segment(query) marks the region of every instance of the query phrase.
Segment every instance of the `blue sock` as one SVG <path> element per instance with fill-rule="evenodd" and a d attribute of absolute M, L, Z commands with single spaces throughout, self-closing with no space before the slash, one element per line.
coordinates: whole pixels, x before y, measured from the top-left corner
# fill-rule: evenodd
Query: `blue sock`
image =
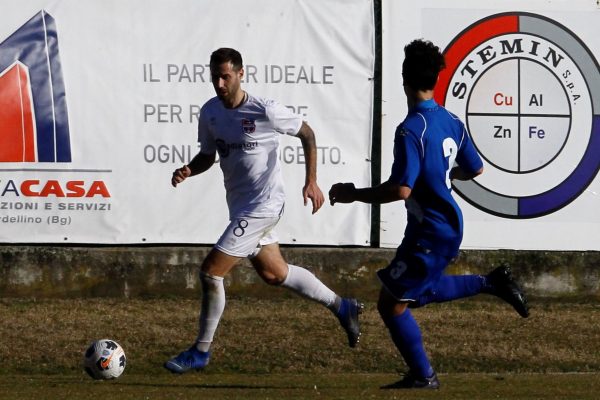
<path fill-rule="evenodd" d="M 476 295 L 483 292 L 489 293 L 488 283 L 486 277 L 482 275 L 445 275 L 440 278 L 437 284 L 426 293 L 420 296 L 415 303 L 411 303 L 411 307 L 419 307 L 434 302 L 438 303 L 450 301 Z"/>
<path fill-rule="evenodd" d="M 391 338 L 407 364 L 413 376 L 421 379 L 431 377 L 434 371 L 431 366 L 423 346 L 421 332 L 417 323 L 410 311 L 407 308 L 402 314 L 395 316 L 384 321 L 391 335 Z"/>

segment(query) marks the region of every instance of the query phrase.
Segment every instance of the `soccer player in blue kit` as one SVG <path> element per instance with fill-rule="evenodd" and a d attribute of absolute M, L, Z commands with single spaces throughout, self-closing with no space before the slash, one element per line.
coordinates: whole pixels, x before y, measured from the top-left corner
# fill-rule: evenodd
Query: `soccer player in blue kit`
<path fill-rule="evenodd" d="M 349 346 L 355 348 L 360 336 L 359 316 L 363 305 L 353 298 L 341 298 L 307 269 L 287 263 L 281 254 L 275 229 L 283 213 L 285 196 L 278 151 L 280 135 L 285 134 L 299 138 L 305 154 L 305 184 L 302 191 L 305 206 L 310 198 L 314 215 L 324 203 L 324 196 L 317 183 L 315 133 L 301 117 L 275 101 L 254 96 L 241 89 L 244 71 L 241 53 L 234 49 L 220 48 L 213 52 L 210 59 L 211 77 L 216 96 L 206 102 L 201 109 L 198 126 L 199 152 L 189 164 L 175 170 L 171 178 L 171 184 L 176 187 L 188 178 L 203 173 L 215 164 L 216 153 L 219 152 L 219 164 L 223 173 L 230 218 L 230 223 L 201 265 L 202 304 L 200 310 L 198 335 L 191 347 L 164 363 L 165 368 L 176 374 L 205 368 L 210 359 L 210 348 L 225 307 L 224 277 L 244 258 L 248 258 L 258 275 L 268 284 L 281 286 L 309 299 L 319 303 L 331 310 L 346 333 Z"/>
<path fill-rule="evenodd" d="M 408 216 L 404 237 L 393 259 L 388 266 L 377 273 L 382 285 L 378 302 L 378 311 L 390 333 L 392 340 L 410 369 L 403 379 L 383 388 L 419 388 L 438 389 L 440 384 L 423 346 L 421 332 L 409 309 L 423 306 L 433 302 L 443 302 L 484 293 L 495 295 L 512 305 L 522 317 L 527 317 L 529 313 L 526 299 L 507 266 L 500 266 L 487 275 L 444 275 L 444 269 L 458 254 L 463 232 L 462 214 L 451 193 L 451 180 L 470 180 L 483 172 L 483 164 L 463 124 L 457 117 L 435 102 L 433 94 L 440 70 L 445 67 L 445 60 L 438 47 L 428 41 L 416 40 L 405 46 L 405 58 L 402 68 L 403 84 L 409 108 L 408 114 L 395 133 L 393 165 L 390 178 L 379 186 L 358 189 L 351 183 L 336 183 L 331 188 L 329 194 L 331 204 L 357 201 L 376 204 L 404 200 Z"/>

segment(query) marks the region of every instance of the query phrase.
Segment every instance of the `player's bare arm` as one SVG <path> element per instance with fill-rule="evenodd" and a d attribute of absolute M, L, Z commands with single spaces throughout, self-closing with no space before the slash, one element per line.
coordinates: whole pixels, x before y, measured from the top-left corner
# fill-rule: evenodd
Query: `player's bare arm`
<path fill-rule="evenodd" d="M 453 180 L 458 180 L 465 181 L 470 180 L 482 174 L 483 172 L 483 167 L 478 170 L 479 171 L 473 172 L 468 172 L 464 170 L 459 166 L 454 166 L 450 172 L 450 179 Z"/>
<path fill-rule="evenodd" d="M 171 181 L 172 186 L 175 187 L 182 182 L 187 178 L 201 173 L 209 169 L 215 162 L 216 157 L 216 153 L 207 154 L 199 153 L 191 160 L 190 163 L 180 168 L 176 169 L 173 173 Z"/>
<path fill-rule="evenodd" d="M 303 190 L 304 205 L 306 206 L 309 198 L 312 203 L 312 214 L 315 214 L 322 206 L 325 200 L 322 192 L 317 183 L 317 171 L 316 163 L 317 153 L 315 136 L 313 131 L 307 123 L 303 122 L 297 136 L 301 140 L 306 162 L 306 168 L 305 183 Z"/>
<path fill-rule="evenodd" d="M 400 200 L 407 200 L 413 190 L 409 187 L 387 181 L 379 185 L 373 187 L 361 188 L 356 188 L 353 183 L 337 183 L 332 186 L 329 192 L 329 197 L 331 205 L 338 203 L 351 203 L 356 201 L 373 204 L 379 204 L 392 202 Z"/>

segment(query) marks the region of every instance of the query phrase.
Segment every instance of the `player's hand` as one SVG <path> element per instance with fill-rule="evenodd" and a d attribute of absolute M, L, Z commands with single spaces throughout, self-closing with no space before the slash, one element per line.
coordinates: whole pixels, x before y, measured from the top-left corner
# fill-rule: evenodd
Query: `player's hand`
<path fill-rule="evenodd" d="M 191 171 L 189 167 L 185 164 L 183 167 L 176 169 L 173 173 L 171 181 L 172 186 L 175 187 L 180 183 L 184 181 L 185 179 L 191 175 Z"/>
<path fill-rule="evenodd" d="M 354 197 L 354 193 L 356 190 L 354 183 L 335 183 L 329 191 L 329 196 L 330 204 L 333 205 L 337 202 L 338 203 L 351 203 L 355 200 Z"/>
<path fill-rule="evenodd" d="M 312 203 L 312 214 L 314 214 L 321 208 L 325 201 L 324 196 L 320 188 L 315 182 L 311 182 L 304 186 L 303 191 L 304 205 L 306 206 L 308 202 L 308 199 L 310 199 Z"/>

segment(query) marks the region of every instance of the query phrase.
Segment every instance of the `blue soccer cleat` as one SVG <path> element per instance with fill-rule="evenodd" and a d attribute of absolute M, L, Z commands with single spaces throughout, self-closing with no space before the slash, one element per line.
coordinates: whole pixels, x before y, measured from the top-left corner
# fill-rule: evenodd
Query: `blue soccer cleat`
<path fill-rule="evenodd" d="M 198 350 L 195 345 L 194 345 L 187 350 L 182 352 L 178 356 L 171 359 L 164 364 L 164 367 L 172 373 L 182 374 L 191 370 L 200 371 L 208 364 L 210 357 L 210 352 L 202 352 Z"/>
<path fill-rule="evenodd" d="M 364 305 L 356 299 L 350 298 L 343 298 L 340 307 L 336 315 L 341 325 L 347 334 L 349 346 L 353 348 L 358 343 L 361 334 L 359 321 L 358 317 L 362 312 Z"/>

